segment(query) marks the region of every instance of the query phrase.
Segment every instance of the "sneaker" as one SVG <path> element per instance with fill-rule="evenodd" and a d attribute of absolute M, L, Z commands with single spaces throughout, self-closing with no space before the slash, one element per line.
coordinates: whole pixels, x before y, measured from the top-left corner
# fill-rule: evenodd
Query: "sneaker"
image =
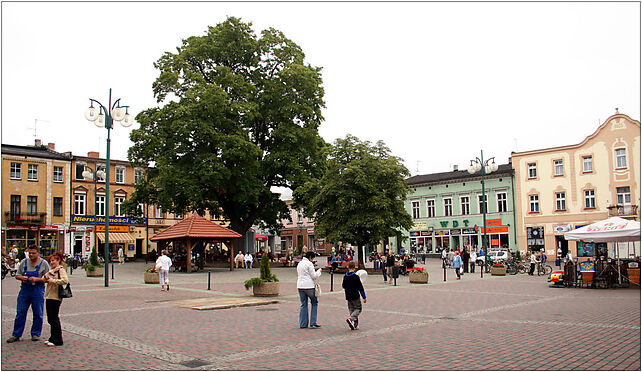
<path fill-rule="evenodd" d="M 357 330 L 359 329 L 359 326 L 357 325 L 356 324 L 354 329 Z"/>
<path fill-rule="evenodd" d="M 321 328 L 321 326 L 317 324 L 313 325 L 311 325 L 310 328 Z"/>
<path fill-rule="evenodd" d="M 39 341 L 39 336 L 31 336 L 31 341 Z"/>
<path fill-rule="evenodd" d="M 170 289 L 169 284 L 167 284 L 167 291 L 171 290 Z"/>
<path fill-rule="evenodd" d="M 11 343 L 15 342 L 20 341 L 20 338 L 15 336 L 13 336 L 6 340 L 7 343 Z"/>
<path fill-rule="evenodd" d="M 347 318 L 346 321 L 348 324 L 351 330 L 354 330 L 355 328 L 355 326 L 353 320 L 351 318 Z"/>
<path fill-rule="evenodd" d="M 55 346 L 55 344 L 53 344 L 53 343 L 49 341 L 45 341 L 44 344 L 47 346 Z"/>

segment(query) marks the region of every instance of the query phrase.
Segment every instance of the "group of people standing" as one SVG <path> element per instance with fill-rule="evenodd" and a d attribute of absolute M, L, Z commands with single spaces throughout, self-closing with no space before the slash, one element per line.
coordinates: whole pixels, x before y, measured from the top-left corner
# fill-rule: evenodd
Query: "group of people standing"
<path fill-rule="evenodd" d="M 448 253 L 448 249 L 443 249 L 441 257 L 443 262 L 443 267 L 445 268 L 447 262 L 450 262 L 450 266 L 454 269 L 457 276 L 458 281 L 464 273 L 474 273 L 476 264 L 477 258 L 485 255 L 483 249 L 479 249 L 479 254 L 473 249 L 465 247 L 461 250 L 458 246 L 452 259 L 449 258 Z"/>

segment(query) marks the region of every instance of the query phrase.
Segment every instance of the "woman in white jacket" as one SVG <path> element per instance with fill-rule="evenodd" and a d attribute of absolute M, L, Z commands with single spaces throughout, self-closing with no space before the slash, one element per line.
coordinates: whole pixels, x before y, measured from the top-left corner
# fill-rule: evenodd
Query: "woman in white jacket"
<path fill-rule="evenodd" d="M 297 287 L 301 302 L 299 321 L 300 323 L 300 328 L 308 328 L 308 321 L 311 328 L 321 328 L 317 323 L 317 316 L 318 300 L 315 294 L 315 280 L 321 276 L 321 269 L 315 270 L 314 265 L 311 261 L 315 256 L 314 252 L 308 250 L 302 260 L 297 266 L 297 272 L 298 276 L 297 281 Z M 310 300 L 311 306 L 311 311 L 309 319 L 308 317 L 308 299 Z"/>

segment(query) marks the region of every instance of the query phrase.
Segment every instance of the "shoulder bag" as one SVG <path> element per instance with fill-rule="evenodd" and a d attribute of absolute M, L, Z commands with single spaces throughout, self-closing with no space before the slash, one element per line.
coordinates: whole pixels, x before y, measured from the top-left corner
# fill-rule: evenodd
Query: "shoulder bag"
<path fill-rule="evenodd" d="M 59 298 L 69 298 L 73 297 L 72 291 L 69 283 L 68 282 L 66 286 L 60 285 L 58 287 L 58 294 Z M 59 280 L 60 278 L 60 273 L 58 272 Z"/>

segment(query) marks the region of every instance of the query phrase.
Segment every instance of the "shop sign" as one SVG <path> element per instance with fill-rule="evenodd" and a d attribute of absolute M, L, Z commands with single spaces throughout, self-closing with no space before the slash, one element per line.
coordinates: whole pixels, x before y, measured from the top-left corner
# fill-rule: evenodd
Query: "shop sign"
<path fill-rule="evenodd" d="M 45 226 L 40 226 L 39 230 L 57 231 L 58 229 L 58 227 L 57 226 L 49 225 L 43 225 Z"/>
<path fill-rule="evenodd" d="M 109 232 L 125 232 L 125 233 L 129 232 L 129 227 L 127 226 L 110 226 L 109 228 Z M 105 230 L 105 226 L 103 225 L 97 225 L 96 227 L 96 231 L 99 232 L 104 232 Z"/>
<path fill-rule="evenodd" d="M 502 225 L 502 221 L 500 217 L 499 219 L 488 219 L 486 222 L 486 226 L 497 226 Z"/>
<path fill-rule="evenodd" d="M 421 231 L 421 236 L 431 236 L 432 234 L 432 232 L 428 231 Z"/>
<path fill-rule="evenodd" d="M 77 215 L 73 215 L 71 221 L 72 224 L 93 224 L 94 222 L 98 224 L 105 224 L 105 218 L 101 216 L 96 217 L 92 215 L 83 216 Z M 129 225 L 138 224 L 146 224 L 147 218 L 118 217 L 114 216 L 109 216 L 109 224 L 125 224 Z"/>
<path fill-rule="evenodd" d="M 499 246 L 500 242 L 499 244 L 499 239 L 491 239 L 491 246 L 496 247 L 494 246 Z"/>
<path fill-rule="evenodd" d="M 462 229 L 462 234 L 476 234 L 476 230 L 473 228 L 465 228 L 467 229 Z"/>
<path fill-rule="evenodd" d="M 420 234 L 420 232 L 418 231 L 411 231 L 410 234 L 411 237 L 419 236 Z"/>
<path fill-rule="evenodd" d="M 424 222 L 419 222 L 414 225 L 414 230 L 424 230 L 428 228 L 426 223 Z"/>
<path fill-rule="evenodd" d="M 507 233 L 510 231 L 509 230 L 508 226 L 494 226 L 490 227 L 487 227 L 486 229 L 486 233 L 489 234 L 503 233 Z M 481 233 L 483 234 L 484 232 L 484 228 L 480 228 Z"/>
<path fill-rule="evenodd" d="M 573 227 L 569 224 L 565 224 L 567 225 L 555 225 L 553 228 L 555 236 L 556 235 L 561 235 L 566 232 L 570 231 L 572 228 Z"/>
<path fill-rule="evenodd" d="M 461 229 L 453 229 L 450 231 L 451 235 L 455 236 L 456 235 L 460 235 L 461 233 Z"/>
<path fill-rule="evenodd" d="M 440 221 L 440 224 L 442 228 L 448 227 L 448 223 L 451 222 L 452 222 L 452 227 L 455 228 L 460 226 L 460 222 L 456 220 L 452 220 L 454 221 Z M 462 220 L 462 222 L 465 227 L 469 226 L 469 220 Z"/>
<path fill-rule="evenodd" d="M 446 236 L 450 235 L 450 230 L 436 230 L 435 232 L 434 230 L 434 235 L 437 236 Z"/>
<path fill-rule="evenodd" d="M 581 273 L 582 272 L 595 272 L 595 266 L 594 262 L 581 262 L 582 263 L 579 263 Z"/>

